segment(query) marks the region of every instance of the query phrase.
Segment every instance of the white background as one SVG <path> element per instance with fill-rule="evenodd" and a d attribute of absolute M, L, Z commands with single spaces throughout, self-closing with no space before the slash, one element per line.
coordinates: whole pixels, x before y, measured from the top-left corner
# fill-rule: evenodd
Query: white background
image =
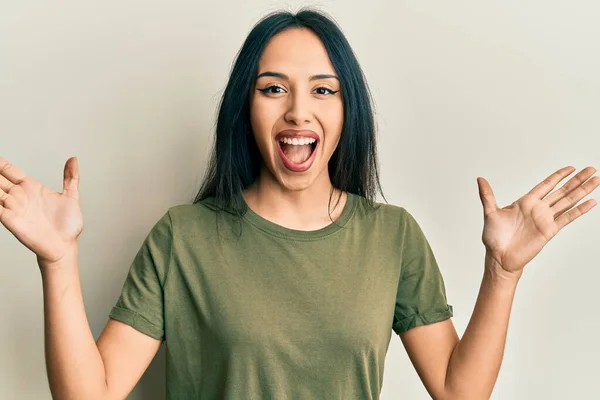
<path fill-rule="evenodd" d="M 388 202 L 409 209 L 426 233 L 444 275 L 449 301 L 455 308 L 454 323 L 461 337 L 472 313 L 482 275 L 484 250 L 481 238 L 483 215 L 475 178 L 483 175 L 491 184 L 501 207 L 508 205 L 560 167 L 600 167 L 600 4 L 592 1 L 506 1 L 500 2 L 349 1 L 287 2 L 265 1 L 62 1 L 2 0 L 0 7 L 0 155 L 55 190 L 62 191 L 62 169 L 68 157 L 78 155 L 85 229 L 80 238 L 80 268 L 85 304 L 92 331 L 97 339 L 119 294 L 129 266 L 147 232 L 168 207 L 191 201 L 197 190 L 207 161 L 217 105 L 235 55 L 253 24 L 267 12 L 314 4 L 334 16 L 345 32 L 363 68 L 376 102 L 382 182 Z M 598 282 L 600 278 L 600 206 L 562 230 L 528 266 L 520 283 L 513 308 L 504 360 L 492 399 L 591 399 L 598 395 L 600 317 L 598 305 Z M 0 399 L 50 399 L 44 361 L 42 287 L 35 257 L 2 226 L 0 240 Z M 429 398 L 395 333 L 387 355 L 382 400 Z M 164 346 L 129 399 L 164 399 Z"/>

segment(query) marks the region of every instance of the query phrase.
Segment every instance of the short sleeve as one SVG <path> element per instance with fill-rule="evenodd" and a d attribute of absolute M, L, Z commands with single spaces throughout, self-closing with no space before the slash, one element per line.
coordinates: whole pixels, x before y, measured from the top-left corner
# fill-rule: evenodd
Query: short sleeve
<path fill-rule="evenodd" d="M 145 239 L 133 260 L 123 286 L 121 294 L 111 311 L 109 317 L 127 324 L 139 331 L 156 339 L 164 340 L 164 325 L 163 288 L 171 258 L 172 238 L 172 223 L 168 210 L 153 227 Z"/>
<path fill-rule="evenodd" d="M 422 230 L 417 222 L 409 212 L 404 209 L 403 226 L 402 255 L 400 277 L 398 285 L 392 328 L 398 334 L 418 326 L 430 324 L 444 320 L 453 316 L 453 307 L 447 303 L 444 281 L 431 248 Z"/>

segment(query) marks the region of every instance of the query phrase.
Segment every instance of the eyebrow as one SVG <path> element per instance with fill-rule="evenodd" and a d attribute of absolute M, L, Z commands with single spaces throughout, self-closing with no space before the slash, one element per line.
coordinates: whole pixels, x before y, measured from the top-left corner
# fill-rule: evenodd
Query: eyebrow
<path fill-rule="evenodd" d="M 289 77 L 285 74 L 278 72 L 269 71 L 265 71 L 257 75 L 256 80 L 264 76 L 276 77 L 284 79 L 289 80 Z M 309 78 L 310 81 L 322 79 L 334 78 L 338 80 L 339 82 L 339 78 L 335 75 L 331 74 L 317 74 L 319 75 L 314 75 Z"/>

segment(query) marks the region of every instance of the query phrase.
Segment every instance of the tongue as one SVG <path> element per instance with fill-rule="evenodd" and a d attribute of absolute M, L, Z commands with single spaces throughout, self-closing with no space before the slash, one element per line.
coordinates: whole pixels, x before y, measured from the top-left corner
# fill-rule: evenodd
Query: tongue
<path fill-rule="evenodd" d="M 293 162 L 297 164 L 300 164 L 306 161 L 310 156 L 312 152 L 311 145 L 295 145 L 283 144 L 282 149 L 286 157 Z"/>

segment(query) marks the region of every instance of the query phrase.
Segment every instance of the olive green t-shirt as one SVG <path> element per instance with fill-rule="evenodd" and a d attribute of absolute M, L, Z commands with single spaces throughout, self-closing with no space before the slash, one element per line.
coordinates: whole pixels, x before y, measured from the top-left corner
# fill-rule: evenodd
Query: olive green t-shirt
<path fill-rule="evenodd" d="M 402 207 L 384 204 L 373 210 L 362 197 L 350 193 L 341 215 L 335 222 L 319 230 L 303 231 L 285 228 L 261 217 L 250 209 L 240 219 L 224 212 L 219 215 L 208 206 L 213 199 L 171 207 L 150 231 L 133 261 L 119 299 L 109 315 L 152 337 L 166 341 L 166 390 L 168 399 L 250 399 L 254 400 L 317 399 L 378 399 L 382 386 L 385 357 L 393 330 L 398 334 L 414 327 L 444 320 L 453 316 L 452 306 L 447 303 L 444 282 L 430 246 L 414 217 Z"/>

